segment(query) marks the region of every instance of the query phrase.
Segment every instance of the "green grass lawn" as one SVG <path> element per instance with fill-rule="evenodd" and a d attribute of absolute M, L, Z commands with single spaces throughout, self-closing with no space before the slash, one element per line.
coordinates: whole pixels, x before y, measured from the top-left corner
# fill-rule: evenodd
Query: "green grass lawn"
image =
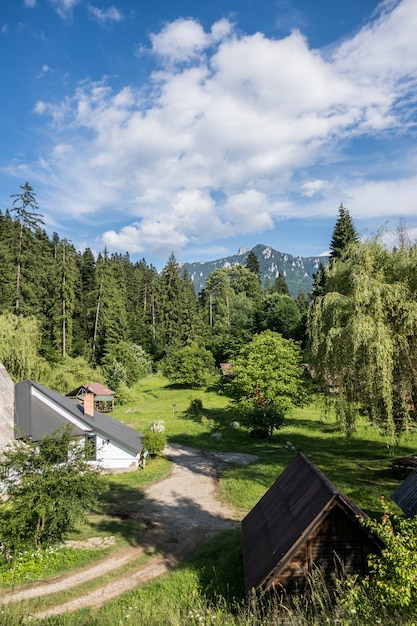
<path fill-rule="evenodd" d="M 335 416 L 325 412 L 319 397 L 315 397 L 308 407 L 297 410 L 287 418 L 285 425 L 267 440 L 253 440 L 244 428 L 231 428 L 231 422 L 239 417 L 232 414 L 228 408 L 229 401 L 226 395 L 215 389 L 209 391 L 182 389 L 171 385 L 160 376 L 152 376 L 138 383 L 132 392 L 132 397 L 128 404 L 116 407 L 114 417 L 145 433 L 152 421 L 163 420 L 169 441 L 213 451 L 245 452 L 257 455 L 260 460 L 248 466 L 227 465 L 220 484 L 222 498 L 237 508 L 243 516 L 256 503 L 294 456 L 294 448 L 301 451 L 359 506 L 372 515 L 378 515 L 380 511 L 379 501 L 382 494 L 387 499 L 406 475 L 389 467 L 393 452 L 397 456 L 417 453 L 417 433 L 403 435 L 398 448 L 394 452 L 388 447 L 386 437 L 363 419 L 356 423 L 356 431 L 348 438 L 341 433 Z M 203 414 L 195 418 L 188 417 L 186 411 L 194 397 L 203 401 Z M 221 439 L 211 438 L 215 431 L 222 433 Z"/>
<path fill-rule="evenodd" d="M 152 421 L 164 420 L 168 441 L 217 452 L 242 452 L 255 454 L 259 460 L 247 466 L 227 464 L 220 482 L 220 496 L 234 506 L 240 519 L 251 509 L 292 459 L 299 449 L 360 507 L 372 516 L 379 517 L 381 513 L 380 497 L 387 499 L 408 474 L 391 468 L 390 464 L 393 454 L 400 456 L 417 453 L 417 433 L 404 435 L 395 451 L 390 449 L 384 436 L 364 420 L 358 422 L 355 430 L 348 439 L 340 432 L 335 416 L 326 414 L 318 397 L 307 407 L 297 410 L 287 418 L 284 427 L 265 440 L 253 440 L 245 428 L 233 428 L 230 423 L 238 418 L 228 410 L 228 398 L 217 390 L 187 390 L 172 386 L 160 376 L 151 376 L 135 385 L 129 402 L 116 408 L 112 416 L 145 433 Z M 142 623 L 153 625 L 213 624 L 247 626 L 253 623 L 252 617 L 243 604 L 243 574 L 240 530 L 223 533 L 205 545 L 177 569 L 108 603 L 99 611 L 87 610 L 45 620 L 45 625 L 71 626 L 78 624 L 108 626 L 121 623 L 126 625 Z M 91 516 L 80 537 L 114 534 L 117 540 L 116 549 L 128 544 L 139 543 L 144 527 L 140 520 L 140 509 L 144 488 L 163 477 L 171 468 L 170 462 L 161 456 L 150 460 L 144 470 L 110 476 L 111 488 L 103 499 L 105 507 L 103 513 Z M 202 414 L 191 418 L 186 411 L 194 398 L 202 399 Z M 221 439 L 212 438 L 213 432 L 221 432 Z"/>

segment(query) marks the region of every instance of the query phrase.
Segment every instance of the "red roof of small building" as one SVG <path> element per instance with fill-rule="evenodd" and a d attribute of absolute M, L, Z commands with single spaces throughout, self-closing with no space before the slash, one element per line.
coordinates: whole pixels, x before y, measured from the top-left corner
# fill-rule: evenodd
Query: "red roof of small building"
<path fill-rule="evenodd" d="M 101 395 L 99 396 L 110 395 L 115 395 L 115 392 L 113 391 L 101 384 L 96 382 L 92 382 L 82 386 L 84 387 L 84 388 L 95 395 Z"/>

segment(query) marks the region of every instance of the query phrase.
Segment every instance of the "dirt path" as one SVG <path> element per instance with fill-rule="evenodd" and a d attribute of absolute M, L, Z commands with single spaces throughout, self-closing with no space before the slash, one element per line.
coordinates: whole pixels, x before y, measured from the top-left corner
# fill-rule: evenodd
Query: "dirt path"
<path fill-rule="evenodd" d="M 144 535 L 141 546 L 128 548 L 103 560 L 99 563 L 75 573 L 59 577 L 48 582 L 40 582 L 1 597 L 3 603 L 24 600 L 47 595 L 72 588 L 83 583 L 107 574 L 155 548 L 160 555 L 135 571 L 66 603 L 36 614 L 40 618 L 86 607 L 100 607 L 113 598 L 160 575 L 176 565 L 199 545 L 220 531 L 235 527 L 234 511 L 220 502 L 217 494 L 218 478 L 225 462 L 248 464 L 257 458 L 252 455 L 206 453 L 182 446 L 168 445 L 164 453 L 173 460 L 173 469 L 165 479 L 147 488 L 141 514 L 143 519 L 149 523 L 149 529 Z"/>

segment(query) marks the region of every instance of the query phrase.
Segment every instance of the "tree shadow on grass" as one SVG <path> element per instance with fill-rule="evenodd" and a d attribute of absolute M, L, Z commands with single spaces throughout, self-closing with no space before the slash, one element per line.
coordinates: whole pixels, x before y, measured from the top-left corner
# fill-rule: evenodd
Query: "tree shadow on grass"
<path fill-rule="evenodd" d="M 221 531 L 237 527 L 237 522 L 203 507 L 192 499 L 184 496 L 178 495 L 173 502 L 166 503 L 156 498 L 148 497 L 142 503 L 142 507 L 135 512 L 131 511 L 127 520 L 122 516 L 128 514 L 119 512 L 117 516 L 100 520 L 96 525 L 97 531 L 122 535 L 133 546 L 139 546 L 147 553 L 159 553 L 169 560 L 174 564 L 180 560 Z M 133 494 L 127 490 L 125 496 L 129 497 Z"/>
<path fill-rule="evenodd" d="M 243 600 L 245 596 L 241 528 L 223 531 L 205 543 L 184 563 L 185 567 L 191 568 L 198 573 L 199 591 L 201 596 L 207 599 L 209 603 L 217 603 L 221 597 L 232 611 L 235 606 L 236 600 Z"/>
<path fill-rule="evenodd" d="M 103 505 L 102 513 L 105 517 L 98 522 L 92 524 L 97 530 L 105 532 L 109 534 L 123 537 L 130 545 L 138 545 L 147 527 L 141 518 L 140 512 L 142 508 L 145 495 L 142 489 L 118 483 L 112 485 L 110 490 L 106 493 L 102 495 L 100 499 Z"/>
<path fill-rule="evenodd" d="M 391 467 L 392 453 L 385 440 L 376 434 L 370 425 L 364 432 L 354 433 L 349 437 L 344 436 L 340 431 L 338 424 L 332 420 L 297 420 L 287 419 L 283 428 L 275 432 L 273 436 L 262 440 L 252 440 L 247 431 L 232 431 L 226 427 L 218 429 L 222 434 L 221 440 L 211 440 L 208 434 L 187 437 L 187 445 L 209 450 L 213 452 L 228 451 L 239 451 L 257 455 L 259 460 L 243 468 L 231 464 L 227 466 L 227 478 L 238 483 L 252 485 L 258 484 L 266 491 L 295 456 L 297 451 L 301 451 L 339 488 L 370 516 L 379 518 L 381 514 L 380 497 L 384 496 L 387 500 L 409 473 Z M 398 451 L 398 455 L 408 455 L 414 452 L 413 442 L 405 440 Z"/>

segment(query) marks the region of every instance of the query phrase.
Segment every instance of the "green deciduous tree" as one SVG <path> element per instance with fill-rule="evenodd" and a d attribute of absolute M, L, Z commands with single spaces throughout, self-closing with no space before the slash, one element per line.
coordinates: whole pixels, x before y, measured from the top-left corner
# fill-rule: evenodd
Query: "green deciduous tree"
<path fill-rule="evenodd" d="M 152 372 L 152 361 L 150 357 L 141 346 L 130 342 L 122 342 L 113 345 L 104 360 L 103 365 L 107 378 L 107 382 L 116 392 L 121 382 L 125 382 L 129 386 L 148 375 Z M 119 373 L 123 367 L 124 375 L 121 379 Z M 115 382 L 119 380 L 118 384 Z"/>
<path fill-rule="evenodd" d="M 280 334 L 267 330 L 254 337 L 251 342 L 244 346 L 239 353 L 238 357 L 232 362 L 233 373 L 230 385 L 231 393 L 233 397 L 233 405 L 251 421 L 254 414 L 258 419 L 260 411 L 264 411 L 268 425 L 267 429 L 271 435 L 274 425 L 272 417 L 274 411 L 278 420 L 296 406 L 301 406 L 308 401 L 308 388 L 301 364 L 301 352 L 297 344 L 290 340 L 283 338 Z M 259 425 L 259 418 L 255 423 Z"/>
<path fill-rule="evenodd" d="M 417 404 L 417 248 L 389 251 L 376 240 L 349 247 L 349 253 L 343 260 L 335 259 L 328 270 L 325 295 L 315 298 L 310 305 L 308 322 L 312 359 L 318 382 L 325 388 L 336 388 L 337 413 L 342 427 L 347 433 L 355 420 L 359 409 L 367 412 L 372 423 L 380 425 L 394 444 L 398 433 L 408 425 L 411 407 Z"/>
<path fill-rule="evenodd" d="M 42 377 L 35 377 L 36 380 L 41 379 L 43 384 L 63 394 L 65 394 L 79 386 L 81 381 L 92 381 L 99 382 L 103 384 L 106 383 L 104 377 L 99 368 L 94 367 L 81 356 L 75 357 L 67 357 L 61 359 L 51 367 L 48 370 Z"/>
<path fill-rule="evenodd" d="M 355 615 L 355 624 L 390 623 L 385 621 L 386 616 L 396 616 L 395 624 L 415 624 L 417 617 L 417 606 L 415 601 L 417 592 L 417 518 L 407 518 L 388 512 L 387 506 L 383 503 L 384 513 L 381 522 L 370 519 L 366 522 L 368 529 L 377 534 L 384 540 L 385 546 L 381 555 L 370 555 L 369 562 L 371 575 L 363 579 L 353 576 L 339 582 L 338 589 L 339 601 L 345 613 Z"/>
<path fill-rule="evenodd" d="M 298 307 L 295 301 L 291 299 L 288 295 L 282 295 L 278 293 L 271 293 L 264 296 L 259 314 L 259 327 L 263 330 L 271 330 L 280 333 L 284 338 L 298 339 L 301 331 L 300 327 L 301 321 L 301 315 Z"/>
<path fill-rule="evenodd" d="M 241 265 L 237 265 L 231 268 L 222 267 L 213 271 L 207 279 L 206 288 L 204 292 L 203 304 L 205 308 L 210 329 L 209 345 L 215 357 L 217 362 L 228 360 L 232 355 L 237 353 L 241 346 L 252 338 L 256 328 L 256 315 L 262 296 L 261 284 L 256 274 Z"/>
<path fill-rule="evenodd" d="M 71 426 L 65 430 L 46 437 L 38 444 L 18 442 L 11 448 L 5 451 L 1 465 L 4 477 L 3 481 L 8 499 L 0 508 L 0 531 L 2 544 L 7 552 L 11 552 L 25 544 L 31 544 L 38 549 L 52 545 L 62 540 L 66 532 L 73 530 L 82 522 L 87 512 L 97 507 L 99 494 L 106 490 L 107 478 L 84 460 L 84 447 L 72 441 Z"/>
<path fill-rule="evenodd" d="M 190 344 L 176 349 L 173 348 L 161 363 L 161 368 L 164 375 L 172 382 L 177 384 L 195 388 L 207 385 L 212 379 L 215 372 L 215 363 L 211 352 L 195 342 L 191 342 Z"/>
<path fill-rule="evenodd" d="M 40 354 L 42 339 L 40 325 L 37 319 L 30 317 L 26 318 L 22 316 L 17 317 L 11 313 L 0 315 L 0 360 L 3 364 L 10 375 L 16 382 L 28 378 L 41 379 L 44 375 L 48 368 L 47 364 Z"/>

